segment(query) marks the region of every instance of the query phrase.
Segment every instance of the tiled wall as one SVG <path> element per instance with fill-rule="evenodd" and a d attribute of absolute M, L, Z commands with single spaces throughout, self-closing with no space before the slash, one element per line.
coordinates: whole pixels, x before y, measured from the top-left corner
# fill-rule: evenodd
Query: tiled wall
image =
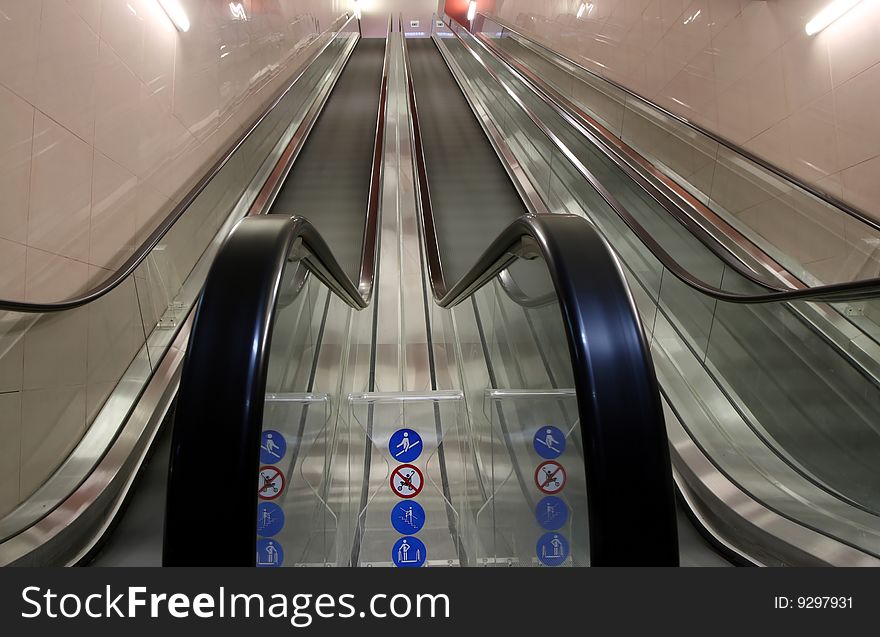
<path fill-rule="evenodd" d="M 364 37 L 384 37 L 387 31 L 389 15 L 393 18 L 394 30 L 398 29 L 398 18 L 402 17 L 405 21 L 412 20 L 420 20 L 420 27 L 429 29 L 429 22 L 433 14 L 442 15 L 443 8 L 439 5 L 438 0 L 359 0 L 362 11 L 362 33 Z"/>
<path fill-rule="evenodd" d="M 821 33 L 808 37 L 803 25 L 830 0 L 594 0 L 589 3 L 571 0 L 479 0 L 478 9 L 516 24 L 548 45 L 671 110 L 718 133 L 830 193 L 880 218 L 880 63 L 880 0 L 866 0 Z M 581 4 L 586 4 L 580 20 L 576 16 Z"/>
<path fill-rule="evenodd" d="M 174 30 L 154 0 L 0 0 L 0 297 L 57 300 L 104 276 L 145 236 L 290 75 L 303 57 L 294 46 L 315 31 L 315 17 L 323 30 L 350 5 L 344 1 L 245 1 L 248 22 L 233 21 L 227 3 L 220 0 L 180 0 L 193 24 L 186 34 Z M 98 301 L 72 311 L 41 315 L 0 314 L 0 517 L 38 489 L 82 437 L 220 223 L 226 200 L 237 198 L 233 176 L 238 164 L 232 161 L 223 179 L 211 184 L 135 276 Z"/>
<path fill-rule="evenodd" d="M 235 20 L 227 0 L 179 0 L 192 25 L 187 33 L 176 31 L 156 0 L 0 0 L 0 298 L 48 301 L 64 298 L 102 279 L 122 261 L 190 187 L 214 157 L 258 111 L 299 62 L 293 46 L 314 31 L 316 18 L 323 29 L 352 4 L 347 0 L 243 0 L 247 21 Z"/>

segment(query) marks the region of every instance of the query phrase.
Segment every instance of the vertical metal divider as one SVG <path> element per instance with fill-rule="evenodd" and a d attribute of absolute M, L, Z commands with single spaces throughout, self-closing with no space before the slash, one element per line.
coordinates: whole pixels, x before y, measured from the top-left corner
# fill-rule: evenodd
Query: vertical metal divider
<path fill-rule="evenodd" d="M 384 156 L 384 142 L 387 118 L 389 53 L 394 20 L 389 16 L 380 92 L 380 98 L 375 137 L 371 181 L 363 248 L 361 280 L 365 271 L 370 270 L 375 274 L 371 284 L 373 292 L 373 310 L 370 334 L 371 344 L 368 379 L 368 390 L 374 392 L 376 383 L 377 345 L 381 283 L 377 285 L 381 271 L 381 199 Z M 356 517 L 356 524 L 350 554 L 349 566 L 356 566 L 359 560 L 365 521 L 364 517 L 369 495 L 369 487 L 372 459 L 372 436 L 374 413 L 373 404 L 368 405 L 367 431 L 364 441 L 364 457 L 362 485 Z M 368 255 L 372 255 L 373 262 L 367 264 Z M 348 413 L 349 424 L 351 428 L 351 414 Z M 368 245 L 376 248 L 368 252 Z"/>

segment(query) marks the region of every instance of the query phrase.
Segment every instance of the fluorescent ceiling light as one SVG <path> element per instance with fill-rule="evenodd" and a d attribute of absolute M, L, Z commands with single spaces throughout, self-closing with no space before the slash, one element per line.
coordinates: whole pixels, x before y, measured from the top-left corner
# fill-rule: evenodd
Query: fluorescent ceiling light
<path fill-rule="evenodd" d="M 229 5 L 230 12 L 234 20 L 247 21 L 248 19 L 244 6 L 241 2 L 230 2 Z"/>
<path fill-rule="evenodd" d="M 476 15 L 477 4 L 476 0 L 470 0 L 468 9 L 467 16 L 468 21 L 472 21 Z"/>
<path fill-rule="evenodd" d="M 158 0 L 158 2 L 177 29 L 182 32 L 187 32 L 190 27 L 190 22 L 183 8 L 178 0 Z"/>
<path fill-rule="evenodd" d="M 811 36 L 820 32 L 855 6 L 862 0 L 835 0 L 817 14 L 806 24 L 805 28 L 806 34 Z"/>
<path fill-rule="evenodd" d="M 587 2 L 585 3 L 581 3 L 578 10 L 576 14 L 576 19 L 581 19 L 585 12 L 589 15 L 593 12 L 594 7 L 593 3 Z"/>

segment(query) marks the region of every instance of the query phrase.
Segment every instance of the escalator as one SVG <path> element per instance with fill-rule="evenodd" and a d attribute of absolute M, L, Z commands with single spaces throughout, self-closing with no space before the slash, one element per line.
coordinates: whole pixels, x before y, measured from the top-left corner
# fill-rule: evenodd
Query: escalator
<path fill-rule="evenodd" d="M 364 264 L 343 263 L 307 212 L 250 217 L 238 224 L 214 262 L 198 307 L 178 395 L 167 497 L 164 559 L 165 565 L 350 566 L 567 566 L 678 563 L 677 531 L 665 431 L 656 383 L 637 314 L 616 260 L 591 225 L 572 215 L 532 215 L 450 75 L 434 42 L 392 35 L 387 48 L 388 99 L 384 116 L 382 185 L 378 251 L 370 290 L 354 282 Z M 513 284 L 521 293 L 540 299 L 540 309 L 519 315 L 500 305 Z M 200 538 L 198 552 L 190 542 L 194 516 L 206 516 L 218 532 Z M 370 208 L 361 200 L 353 227 L 369 226 Z"/>
<path fill-rule="evenodd" d="M 874 564 L 878 556 L 878 485 L 875 468 L 880 449 L 878 431 L 880 397 L 872 323 L 849 310 L 878 302 L 878 279 L 817 281 L 788 255 L 762 251 L 722 218 L 717 201 L 711 211 L 622 143 L 619 128 L 608 132 L 599 97 L 588 103 L 596 109 L 585 116 L 571 96 L 588 90 L 570 88 L 579 79 L 536 53 L 540 46 L 500 36 L 494 26 L 475 37 L 454 23 L 439 35 L 473 99 L 500 121 L 514 160 L 523 166 L 529 182 L 554 209 L 587 217 L 599 228 L 622 261 L 648 333 L 664 399 L 678 485 L 689 506 L 718 542 L 754 562 L 766 564 Z M 824 217 L 836 225 L 848 216 L 852 235 L 869 237 L 876 223 L 788 181 L 784 188 L 789 201 L 798 195 L 807 230 Z M 787 176 L 768 172 L 762 183 L 777 183 Z M 727 234 L 712 235 L 708 220 L 714 220 Z M 752 175 L 760 174 L 761 165 L 748 166 Z"/>
<path fill-rule="evenodd" d="M 549 86 L 574 81 L 523 41 L 507 42 L 432 23 L 432 37 L 364 39 L 340 28 L 293 83 L 146 242 L 146 252 L 122 266 L 100 306 L 131 298 L 140 309 L 145 345 L 119 384 L 128 403 L 113 395 L 88 434 L 45 486 L 0 524 L 0 558 L 6 563 L 158 564 L 164 519 L 164 562 L 170 565 L 330 566 L 558 566 L 734 563 L 872 565 L 878 562 L 878 361 L 871 321 L 850 309 L 878 303 L 878 281 L 861 277 L 817 282 L 782 255 L 748 246 L 730 223 L 721 237 L 694 210 L 693 198 L 618 143 L 600 139 L 595 128 Z M 158 293 L 146 283 L 153 272 L 181 286 L 148 339 L 144 304 Z M 58 312 L 62 328 L 107 290 L 57 305 L 0 302 L 17 312 Z M 185 280 L 162 257 L 185 253 L 196 225 L 207 246 Z M 105 416 L 128 410 L 130 422 L 116 430 Z M 184 346 L 187 352 L 175 408 L 173 404 Z M 48 314 L 35 322 L 40 333 L 53 326 Z M 197 312 L 188 314 L 204 281 Z"/>

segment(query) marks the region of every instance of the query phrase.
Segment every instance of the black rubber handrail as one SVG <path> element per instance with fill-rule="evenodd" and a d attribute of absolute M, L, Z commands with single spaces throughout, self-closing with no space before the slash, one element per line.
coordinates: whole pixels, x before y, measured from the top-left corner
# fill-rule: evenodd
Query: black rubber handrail
<path fill-rule="evenodd" d="M 267 215 L 248 217 L 239 222 L 219 250 L 209 272 L 197 306 L 178 391 L 167 492 L 163 560 L 165 565 L 253 565 L 257 492 L 254 487 L 259 465 L 259 447 L 271 338 L 285 270 L 291 260 L 301 259 L 305 266 L 350 307 L 362 310 L 369 302 L 349 279 L 316 229 L 305 218 Z M 191 551 L 192 501 L 188 486 L 202 482 L 210 474 L 213 487 L 200 500 L 199 507 L 212 512 L 212 524 L 222 531 L 201 539 L 200 551 Z"/>
<path fill-rule="evenodd" d="M 537 116 L 515 93 L 499 75 L 485 63 L 452 26 L 451 31 L 487 73 L 501 86 L 537 127 L 552 143 L 565 152 L 567 159 L 591 185 L 666 269 L 686 285 L 714 299 L 734 303 L 746 304 L 797 301 L 831 302 L 858 301 L 880 296 L 880 278 L 865 279 L 857 281 L 808 287 L 793 290 L 770 285 L 743 268 L 741 263 L 716 253 L 723 262 L 766 292 L 753 294 L 729 292 L 706 282 L 685 268 L 667 251 L 654 238 L 593 174 Z M 442 269 L 439 254 L 435 255 L 438 286 L 442 284 Z M 420 197 L 425 201 L 431 202 L 425 183 L 419 190 Z M 415 104 L 414 89 L 411 89 L 413 105 Z M 413 110 L 417 119 L 417 106 L 412 106 Z"/>
<path fill-rule="evenodd" d="M 166 514 L 165 564 L 192 564 L 180 534 L 185 534 L 188 503 L 177 491 L 204 467 L 204 458 L 198 458 L 198 441 L 205 433 L 199 422 L 208 422 L 223 432 L 223 440 L 212 440 L 219 458 L 228 459 L 234 477 L 220 490 L 221 500 L 234 500 L 233 511 L 241 512 L 251 494 L 255 515 L 256 499 L 251 480 L 257 473 L 258 448 L 254 458 L 240 454 L 251 440 L 260 435 L 270 341 L 276 308 L 291 301 L 291 290 L 281 289 L 284 271 L 291 260 L 298 260 L 351 308 L 359 310 L 367 307 L 373 294 L 377 262 L 379 210 L 387 99 L 388 52 L 386 47 L 380 91 L 358 282 L 349 280 L 319 232 L 305 217 L 255 214 L 240 221 L 227 238 L 213 262 L 198 303 L 182 373 L 176 410 Z M 202 564 L 253 564 L 253 515 L 225 517 L 220 528 L 229 528 L 239 540 L 246 535 L 252 540 L 245 551 L 227 560 L 205 555 Z M 298 270 L 290 285 L 295 295 L 302 288 L 303 278 Z M 215 408 L 212 388 L 216 386 L 221 405 Z M 220 378 L 211 378 L 216 370 L 231 370 Z M 394 24 L 389 17 L 388 35 Z M 279 176 L 286 171 L 272 171 Z"/>
<path fill-rule="evenodd" d="M 299 258 L 350 307 L 363 308 L 367 301 L 347 278 L 316 230 L 303 218 L 252 217 L 241 221 L 221 248 L 213 264 L 198 305 L 181 380 L 174 430 L 166 512 L 164 564 L 169 565 L 254 565 L 256 491 L 253 487 L 259 464 L 259 448 L 271 337 L 281 280 L 288 260 Z M 558 295 L 570 351 L 586 452 L 585 464 L 589 503 L 591 560 L 594 565 L 627 564 L 678 564 L 678 553 L 674 498 L 666 433 L 656 378 L 638 316 L 617 262 L 595 229 L 582 218 L 564 215 L 519 218 L 500 234 L 463 278 L 444 292 L 438 302 L 447 308 L 469 297 L 515 257 L 542 255 L 548 266 Z M 191 551 L 191 501 L 187 487 L 211 474 L 214 486 L 199 503 L 214 514 L 214 524 L 225 532 L 204 540 L 198 552 Z M 633 507 L 627 495 L 639 498 L 640 507 Z"/>
<path fill-rule="evenodd" d="M 282 88 L 246 129 L 151 233 L 126 261 L 114 272 L 100 283 L 79 295 L 60 301 L 47 303 L 0 299 L 0 310 L 28 313 L 48 313 L 73 309 L 90 303 L 102 297 L 117 287 L 136 270 L 232 157 L 241 146 L 270 114 L 295 85 L 313 63 L 329 46 L 334 40 L 330 39 L 303 64 L 294 79 Z M 338 30 L 344 29 L 353 18 L 353 14 L 347 12 L 335 20 L 333 24 L 346 18 Z"/>
<path fill-rule="evenodd" d="M 407 81 L 417 198 L 430 285 L 436 302 L 443 307 L 452 307 L 469 298 L 518 258 L 541 257 L 547 264 L 559 305 L 570 353 L 584 448 L 588 498 L 591 565 L 659 564 L 678 565 L 678 551 L 674 496 L 665 424 L 654 368 L 637 312 L 616 257 L 592 224 L 575 215 L 523 215 L 504 229 L 460 280 L 449 285 L 444 277 L 421 138 L 418 108 L 408 52 L 404 45 L 404 67 Z M 640 510 L 624 494 L 639 494 Z"/>
<path fill-rule="evenodd" d="M 536 308 L 546 306 L 557 302 L 557 295 L 553 292 L 543 294 L 534 296 L 529 296 L 516 282 L 509 270 L 505 269 L 498 273 L 498 281 L 507 296 L 518 305 L 528 308 Z"/>
<path fill-rule="evenodd" d="M 880 222 L 863 211 L 840 199 L 805 182 L 791 173 L 767 161 L 732 141 L 686 118 L 667 109 L 638 93 L 615 81 L 600 75 L 573 59 L 552 49 L 516 28 L 509 25 L 507 21 L 497 17 L 490 16 L 482 12 L 477 12 L 480 16 L 495 23 L 538 47 L 552 56 L 560 59 L 602 82 L 606 83 L 664 115 L 690 128 L 707 137 L 798 188 L 827 203 L 874 229 L 880 231 Z"/>

